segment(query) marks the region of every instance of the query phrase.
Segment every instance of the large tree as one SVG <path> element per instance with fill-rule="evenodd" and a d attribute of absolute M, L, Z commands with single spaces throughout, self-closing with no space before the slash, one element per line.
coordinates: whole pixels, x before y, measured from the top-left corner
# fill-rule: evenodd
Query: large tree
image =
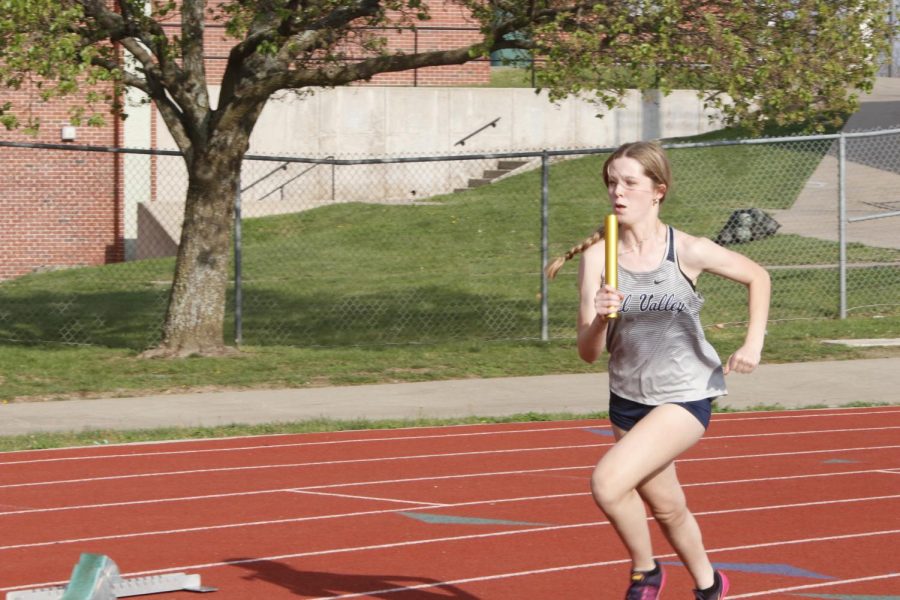
<path fill-rule="evenodd" d="M 153 353 L 162 355 L 213 354 L 225 351 L 223 328 L 235 189 L 251 133 L 267 100 L 277 91 L 348 85 L 382 73 L 465 63 L 502 48 L 523 48 L 548 60 L 539 62 L 540 80 L 558 97 L 577 92 L 592 92 L 600 102 L 613 107 L 628 87 L 669 89 L 693 85 L 731 121 L 757 128 L 771 122 L 821 127 L 854 110 L 857 92 L 869 89 L 887 41 L 887 2 L 880 0 L 754 0 L 749 2 L 669 0 L 447 0 L 471 13 L 480 33 L 478 43 L 447 49 L 414 53 L 392 50 L 383 37 L 386 26 L 413 27 L 428 20 L 429 0 L 0 0 L 0 86 L 15 89 L 33 81 L 40 99 L 72 95 L 73 106 L 84 106 L 84 120 L 102 122 L 97 103 L 110 103 L 117 118 L 123 114 L 121 89 L 126 85 L 143 91 L 155 104 L 183 155 L 189 175 L 183 229 L 161 345 Z M 211 23 L 220 23 L 233 41 L 221 81 L 208 81 L 204 29 Z M 19 120 L 13 106 L 0 100 L 0 120 L 8 127 L 35 127 L 37 123 Z M 217 104 L 213 109 L 208 91 L 211 83 L 221 86 Z M 122 49 L 132 56 L 134 65 L 127 67 Z M 117 93 L 97 94 L 107 88 Z"/>

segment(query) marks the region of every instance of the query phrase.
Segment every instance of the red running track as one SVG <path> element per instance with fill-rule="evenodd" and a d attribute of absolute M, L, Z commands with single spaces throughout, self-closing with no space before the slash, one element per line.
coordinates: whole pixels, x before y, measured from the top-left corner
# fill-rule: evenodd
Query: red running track
<path fill-rule="evenodd" d="M 64 584 L 83 551 L 111 556 L 126 577 L 181 572 L 201 574 L 204 584 L 220 588 L 211 598 L 241 600 L 315 598 L 468 599 L 623 598 L 629 563 L 617 536 L 590 499 L 587 482 L 593 465 L 612 442 L 606 421 L 575 421 L 271 436 L 9 453 L 0 455 L 0 592 Z M 712 559 L 730 574 L 733 598 L 900 598 L 900 406 L 886 407 L 715 415 L 706 437 L 678 461 L 678 470 Z M 663 598 L 690 598 L 690 579 L 653 523 L 657 553 L 668 565 L 669 583 Z M 196 595 L 181 591 L 153 597 L 188 598 Z"/>

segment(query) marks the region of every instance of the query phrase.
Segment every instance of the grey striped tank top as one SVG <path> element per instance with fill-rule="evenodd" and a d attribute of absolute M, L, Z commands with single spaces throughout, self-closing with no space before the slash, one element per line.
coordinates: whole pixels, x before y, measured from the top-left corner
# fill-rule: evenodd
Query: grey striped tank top
<path fill-rule="evenodd" d="M 609 366 L 610 391 L 623 398 L 648 405 L 699 400 L 727 394 L 721 362 L 714 348 L 706 339 L 698 316 L 704 300 L 680 269 L 675 246 L 674 229 L 669 225 L 665 258 L 657 268 L 648 272 L 632 272 L 619 266 L 618 287 L 626 295 L 617 319 L 610 320 L 607 333 L 607 347 L 610 353 Z"/>

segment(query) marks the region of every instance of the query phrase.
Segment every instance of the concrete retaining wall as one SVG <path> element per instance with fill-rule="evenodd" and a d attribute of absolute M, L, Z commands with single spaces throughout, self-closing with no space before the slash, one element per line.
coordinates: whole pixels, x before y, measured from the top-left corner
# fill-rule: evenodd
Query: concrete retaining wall
<path fill-rule="evenodd" d="M 526 88 L 410 88 L 365 86 L 321 90 L 302 96 L 285 92 L 273 97 L 263 112 L 251 138 L 250 154 L 310 157 L 363 158 L 610 147 L 629 141 L 692 135 L 721 127 L 715 114 L 705 109 L 694 91 L 681 90 L 664 97 L 630 91 L 622 100 L 622 107 L 611 110 L 582 98 L 570 97 L 556 103 L 549 102 L 548 93 Z M 497 168 L 496 159 L 434 163 L 346 166 L 292 164 L 265 179 L 265 185 L 255 186 L 243 196 L 243 214 L 248 217 L 297 212 L 328 204 L 357 201 L 394 204 L 415 202 L 466 187 L 471 179 L 480 179 L 485 171 Z M 161 168 L 156 170 L 158 196 L 142 215 L 140 236 L 148 232 L 169 231 L 177 241 L 178 231 L 170 231 L 175 220 L 162 218 L 163 214 L 182 215 L 185 177 Z M 245 160 L 241 184 L 247 186 L 261 178 L 279 164 Z M 158 149 L 177 148 L 157 114 Z M 139 243 L 138 248 L 172 248 L 167 239 L 157 243 Z M 161 227 L 153 227 L 146 217 L 159 214 Z M 496 120 L 492 125 L 460 143 L 464 138 Z M 537 160 L 520 167 L 520 171 L 539 165 Z M 218 91 L 211 90 L 214 103 Z"/>
<path fill-rule="evenodd" d="M 437 88 L 345 87 L 321 91 L 302 97 L 285 92 L 270 101 L 260 118 L 251 141 L 251 152 L 315 156 L 386 156 L 531 149 L 615 146 L 625 141 L 691 135 L 719 127 L 708 119 L 714 114 L 705 110 L 694 91 L 676 91 L 666 97 L 652 93 L 643 98 L 634 90 L 624 97 L 622 107 L 611 111 L 581 98 L 570 98 L 551 104 L 546 93 L 526 88 Z M 472 137 L 462 146 L 456 142 L 498 118 L 497 124 Z"/>

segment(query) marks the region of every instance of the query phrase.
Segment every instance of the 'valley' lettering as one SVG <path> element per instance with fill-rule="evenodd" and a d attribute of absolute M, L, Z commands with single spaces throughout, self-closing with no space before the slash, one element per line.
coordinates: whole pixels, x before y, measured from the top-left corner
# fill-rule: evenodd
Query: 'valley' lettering
<path fill-rule="evenodd" d="M 678 300 L 674 294 L 664 294 L 657 298 L 655 294 L 647 294 L 645 293 L 638 296 L 628 295 L 623 302 L 619 312 L 637 311 L 642 312 L 656 311 L 665 312 L 682 312 L 686 310 L 686 304 L 682 301 Z"/>

